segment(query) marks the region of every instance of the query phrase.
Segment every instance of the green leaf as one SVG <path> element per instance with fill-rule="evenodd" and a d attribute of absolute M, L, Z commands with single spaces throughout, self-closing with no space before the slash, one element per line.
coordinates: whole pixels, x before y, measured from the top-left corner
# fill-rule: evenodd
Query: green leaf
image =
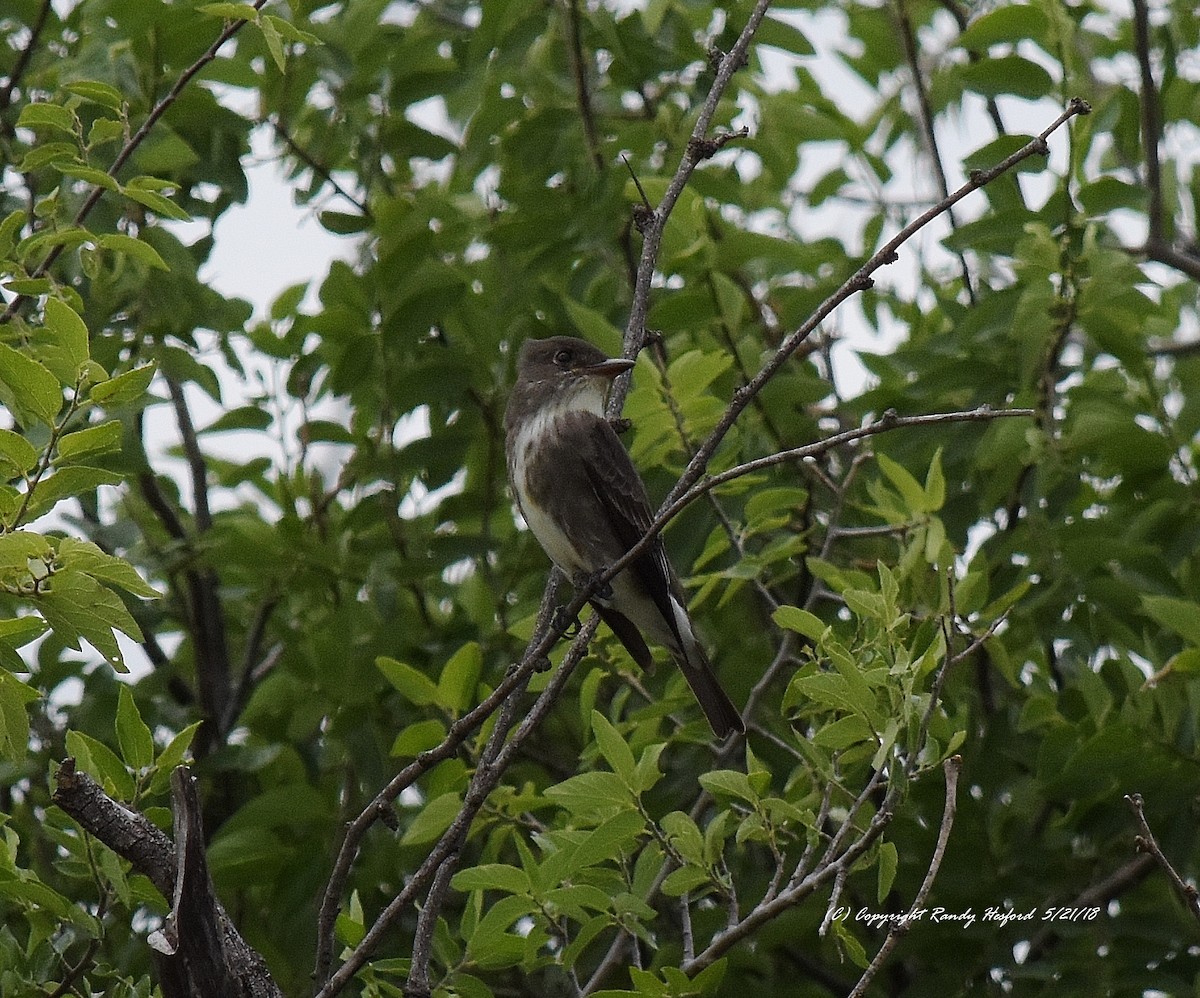
<path fill-rule="evenodd" d="M 452 877 L 451 884 L 455 891 L 465 892 L 475 890 L 497 890 L 516 895 L 530 895 L 532 887 L 529 877 L 523 869 L 507 864 L 482 864 L 477 866 L 461 870 Z"/>
<path fill-rule="evenodd" d="M 33 469 L 39 460 L 40 454 L 24 436 L 7 429 L 0 429 L 0 477 L 8 479 L 22 476 Z"/>
<path fill-rule="evenodd" d="M 613 356 L 617 356 L 622 348 L 623 333 L 601 313 L 564 296 L 561 302 L 574 326 L 583 337 Z"/>
<path fill-rule="evenodd" d="M 1007 55 L 1002 57 L 985 59 L 961 68 L 961 76 L 967 88 L 985 97 L 996 97 L 1002 95 L 1013 95 L 1031 100 L 1046 97 L 1053 93 L 1055 84 L 1047 70 L 1037 63 L 1016 55 Z"/>
<path fill-rule="evenodd" d="M 65 463 L 76 460 L 86 455 L 96 455 L 113 452 L 119 450 L 122 442 L 123 427 L 119 420 L 112 420 L 69 433 L 58 439 L 58 462 Z"/>
<path fill-rule="evenodd" d="M 50 589 L 38 594 L 38 607 L 58 637 L 70 647 L 79 649 L 79 639 L 84 639 L 94 646 L 119 673 L 127 672 L 114 631 L 120 631 L 136 641 L 142 640 L 142 632 L 118 596 L 87 575 L 72 570 L 54 573 Z"/>
<path fill-rule="evenodd" d="M 569 875 L 574 876 L 579 870 L 609 861 L 616 861 L 626 847 L 642 834 L 646 827 L 646 821 L 638 811 L 630 809 L 621 811 L 601 823 L 576 848 L 570 858 Z"/>
<path fill-rule="evenodd" d="M 66 108 L 56 104 L 44 103 L 30 103 L 23 108 L 17 122 L 17 127 L 34 128 L 51 128 L 74 135 L 76 119 L 73 113 Z"/>
<path fill-rule="evenodd" d="M 90 399 L 100 405 L 113 407 L 126 404 L 142 398 L 146 392 L 154 376 L 155 368 L 154 364 L 148 364 L 123 373 L 103 382 L 95 384 L 91 387 L 89 394 Z"/>
<path fill-rule="evenodd" d="M 772 615 L 772 620 L 779 626 L 797 633 L 809 638 L 815 642 L 820 640 L 829 625 L 810 612 L 801 608 L 785 605 L 777 608 Z"/>
<path fill-rule="evenodd" d="M 122 193 L 128 198 L 148 208 L 163 218 L 185 221 L 191 220 L 191 214 L 157 190 L 150 188 L 138 182 L 153 178 L 136 178 L 121 187 Z"/>
<path fill-rule="evenodd" d="M 64 85 L 65 90 L 90 102 L 99 104 L 115 111 L 120 111 L 124 104 L 124 99 L 120 91 L 108 84 L 100 81 L 90 80 L 79 80 Z"/>
<path fill-rule="evenodd" d="M 409 724 L 400 731 L 393 742 L 390 753 L 393 758 L 415 757 L 426 751 L 435 747 L 445 738 L 446 732 L 444 724 L 436 719 L 428 719 Z"/>
<path fill-rule="evenodd" d="M 218 418 L 198 432 L 205 433 L 251 430 L 260 431 L 269 428 L 273 421 L 272 414 L 262 407 L 254 405 L 246 405 L 224 411 Z"/>
<path fill-rule="evenodd" d="M 274 62 L 281 73 L 286 72 L 286 57 L 279 31 L 272 18 L 263 17 L 258 19 L 258 26 L 262 33 L 265 42 Z"/>
<path fill-rule="evenodd" d="M 693 819 L 687 814 L 681 811 L 673 811 L 663 816 L 659 823 L 672 845 L 685 860 L 697 865 L 703 865 L 705 860 L 705 848 L 704 837 Z"/>
<path fill-rule="evenodd" d="M 215 2 L 201 5 L 198 8 L 201 12 L 228 20 L 255 21 L 258 17 L 258 12 L 253 5 L 228 2 Z"/>
<path fill-rule="evenodd" d="M 700 867 L 688 865 L 672 871 L 664 880 L 661 888 L 664 894 L 671 897 L 678 897 L 693 891 L 699 886 L 712 883 L 712 877 L 706 870 Z"/>
<path fill-rule="evenodd" d="M 746 774 L 733 770 L 719 770 L 699 775 L 699 782 L 704 788 L 715 795 L 721 795 L 737 797 L 752 803 L 758 802 L 759 795 L 754 791 Z"/>
<path fill-rule="evenodd" d="M 679 399 L 684 399 L 698 396 L 708 388 L 711 383 L 732 365 L 733 359 L 728 353 L 693 350 L 683 354 L 671 363 L 667 376 Z"/>
<path fill-rule="evenodd" d="M 531 899 L 517 895 L 507 895 L 489 906 L 467 942 L 467 952 L 474 961 L 484 968 L 511 966 L 521 962 L 525 947 L 525 939 L 504 930 L 520 919 L 538 910 L 538 904 Z"/>
<path fill-rule="evenodd" d="M 871 727 L 860 714 L 847 714 L 821 727 L 815 734 L 812 739 L 815 744 L 834 751 L 842 750 L 856 744 L 874 740 L 875 735 Z"/>
<path fill-rule="evenodd" d="M 1013 43 L 1026 39 L 1031 39 L 1040 42 L 1046 37 L 1049 21 L 1037 5 L 1022 3 L 1006 3 L 980 15 L 969 26 L 958 38 L 957 44 L 968 51 L 981 51 L 996 43 Z"/>
<path fill-rule="evenodd" d="M 116 485 L 122 482 L 121 476 L 109 471 L 81 465 L 73 465 L 62 468 L 38 482 L 26 510 L 25 519 L 32 520 L 53 508 L 59 501 L 91 492 L 103 485 Z"/>
<path fill-rule="evenodd" d="M 45 310 L 45 327 L 54 337 L 55 345 L 63 351 L 67 361 L 72 368 L 76 369 L 89 359 L 89 334 L 82 318 L 65 302 L 53 297 L 47 299 Z"/>
<path fill-rule="evenodd" d="M 462 796 L 455 792 L 447 792 L 429 802 L 415 816 L 401 839 L 402 845 L 419 845 L 434 841 L 449 827 L 462 809 Z"/>
<path fill-rule="evenodd" d="M 304 44 L 320 44 L 320 38 L 312 33 L 304 31 L 288 20 L 271 14 L 266 14 L 261 16 L 261 20 L 270 22 L 281 37 L 287 40 Z"/>
<path fill-rule="evenodd" d="M 613 770 L 631 791 L 638 792 L 637 768 L 632 751 L 616 729 L 599 711 L 593 710 L 591 715 L 593 733 L 602 754 Z"/>
<path fill-rule="evenodd" d="M 148 769 L 154 763 L 154 745 L 152 733 L 143 720 L 128 685 L 120 685 L 115 727 L 122 758 L 127 766 L 135 770 Z"/>
<path fill-rule="evenodd" d="M 48 426 L 53 424 L 62 405 L 62 388 L 58 380 L 45 366 L 6 344 L 0 343 L 0 401 L 7 405 L 22 424 L 26 426 L 38 421 Z"/>
<path fill-rule="evenodd" d="M 774 47 L 795 55 L 814 55 L 815 50 L 805 34 L 792 24 L 768 14 L 762 21 L 754 37 L 755 44 Z"/>
<path fill-rule="evenodd" d="M 885 841 L 880 845 L 877 890 L 877 902 L 882 905 L 890 892 L 898 866 L 898 853 L 896 845 L 890 841 Z"/>
<path fill-rule="evenodd" d="M 182 764 L 198 729 L 203 722 L 198 721 L 192 723 L 175 735 L 155 761 L 156 771 L 150 785 L 150 794 L 162 793 L 168 789 L 171 774 L 175 768 Z"/>
<path fill-rule="evenodd" d="M 931 512 L 926 507 L 926 491 L 905 468 L 883 453 L 877 453 L 877 460 L 882 471 L 899 492 L 910 512 L 917 513 Z"/>
<path fill-rule="evenodd" d="M 482 648 L 477 642 L 471 641 L 463 645 L 444 666 L 437 685 L 437 702 L 457 717 L 474 704 L 476 691 L 483 666 Z"/>
<path fill-rule="evenodd" d="M 0 668 L 0 757 L 10 763 L 20 763 L 28 750 L 30 730 L 27 705 L 40 698 L 41 694 L 35 689 L 22 682 L 6 670 Z"/>
<path fill-rule="evenodd" d="M 663 775 L 659 766 L 659 760 L 666 747 L 666 742 L 659 742 L 646 747 L 638 761 L 634 788 L 635 792 L 640 795 L 649 791 L 657 784 Z"/>
<path fill-rule="evenodd" d="M 69 730 L 66 735 L 66 747 L 69 755 L 75 759 L 79 768 L 95 778 L 109 795 L 124 801 L 132 801 L 136 792 L 135 781 L 118 756 L 108 746 L 94 738 L 79 731 Z"/>
<path fill-rule="evenodd" d="M 115 585 L 138 597 L 149 599 L 159 598 L 161 594 L 144 581 L 133 566 L 120 557 L 108 554 L 92 542 L 64 537 L 57 540 L 57 556 L 63 568 L 84 573 L 110 586 Z"/>
<path fill-rule="evenodd" d="M 80 162 L 78 148 L 75 144 L 64 142 L 45 142 L 34 147 L 23 157 L 18 167 L 21 173 L 37 171 L 48 165 L 52 166 L 59 160 L 66 160 L 74 162 Z M 21 212 L 22 222 L 26 220 L 25 212 Z M 15 239 L 18 233 L 13 233 Z"/>
<path fill-rule="evenodd" d="M 1200 604 L 1172 597 L 1162 596 L 1142 596 L 1143 608 L 1152 619 L 1187 640 L 1191 645 L 1200 647 Z"/>
<path fill-rule="evenodd" d="M 155 249 L 147 243 L 137 238 L 118 233 L 109 233 L 97 237 L 96 242 L 102 248 L 110 250 L 124 254 L 154 269 L 166 271 L 170 269 Z"/>
<path fill-rule="evenodd" d="M 427 676 L 412 667 L 387 656 L 376 657 L 376 666 L 383 674 L 390 684 L 410 702 L 417 706 L 426 706 L 438 702 L 439 698 L 438 686 Z"/>
<path fill-rule="evenodd" d="M 875 712 L 874 698 L 862 698 L 852 689 L 843 675 L 825 672 L 804 676 L 798 676 L 791 683 L 789 693 L 794 690 L 798 695 L 841 713 L 859 713 L 869 721 Z"/>
<path fill-rule="evenodd" d="M 119 186 L 116 180 L 103 170 L 78 163 L 56 160 L 51 165 L 62 174 L 85 182 L 108 191 L 119 191 Z"/>
<path fill-rule="evenodd" d="M 617 774 L 598 771 L 579 774 L 547 789 L 545 796 L 573 814 L 583 817 L 608 816 L 613 810 L 634 807 L 633 793 Z"/>
<path fill-rule="evenodd" d="M 938 447 L 931 462 L 927 475 L 924 488 L 924 494 L 927 512 L 934 512 L 941 509 L 945 501 L 945 479 L 941 464 L 942 448 Z"/>

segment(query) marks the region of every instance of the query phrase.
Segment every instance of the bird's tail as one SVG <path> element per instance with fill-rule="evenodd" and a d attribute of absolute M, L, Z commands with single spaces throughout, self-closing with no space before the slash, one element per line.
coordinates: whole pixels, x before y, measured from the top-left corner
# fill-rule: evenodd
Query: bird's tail
<path fill-rule="evenodd" d="M 678 665 L 715 734 L 722 739 L 734 732 L 744 733 L 745 727 L 741 715 L 721 685 L 707 657 L 697 642 L 692 642 L 686 654 L 679 651 L 674 656 Z"/>

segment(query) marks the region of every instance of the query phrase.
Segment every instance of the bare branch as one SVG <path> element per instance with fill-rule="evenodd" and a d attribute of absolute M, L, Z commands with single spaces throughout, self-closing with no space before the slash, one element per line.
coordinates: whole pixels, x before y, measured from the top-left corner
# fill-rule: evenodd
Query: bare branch
<path fill-rule="evenodd" d="M 1159 98 L 1150 59 L 1149 15 L 1145 0 L 1132 0 L 1135 49 L 1140 73 L 1140 106 L 1141 128 L 1146 171 L 1146 183 L 1149 193 L 1147 242 L 1165 242 L 1161 170 L 1159 158 L 1159 147 L 1161 139 L 1161 123 L 1159 117 Z"/>
<path fill-rule="evenodd" d="M 624 338 L 624 356 L 633 358 L 645 342 L 645 322 L 649 309 L 650 287 L 667 221 L 693 172 L 703 157 L 704 142 L 708 141 L 708 132 L 720 101 L 734 74 L 745 63 L 751 41 L 770 5 L 770 0 L 756 0 L 755 5 L 731 50 L 719 58 L 715 78 L 695 123 L 683 157 L 658 206 L 645 221 L 643 246 L 635 281 L 633 300 Z M 617 378 L 608 405 L 609 418 L 619 416 L 628 390 L 629 376 L 623 375 Z"/>
<path fill-rule="evenodd" d="M 598 624 L 598 618 L 594 613 L 582 627 L 552 678 L 490 765 L 480 765 L 473 776 L 464 799 L 462 809 L 403 888 L 383 910 L 341 967 L 327 979 L 315 998 L 331 998 L 342 990 L 367 961 L 384 936 L 419 892 L 432 881 L 439 868 L 448 861 L 452 862 L 458 846 L 487 797 L 499 782 L 525 740 L 536 728 L 560 695 L 564 685 L 585 653 Z M 520 696 L 518 691 L 505 703 L 505 714 L 510 720 Z M 509 726 L 497 722 L 492 738 L 502 742 Z M 426 911 L 431 908 L 427 898 Z M 436 918 L 436 910 L 429 915 Z"/>
<path fill-rule="evenodd" d="M 556 595 L 562 576 L 554 571 L 543 597 L 534 634 L 543 636 L 527 649 L 520 664 L 509 671 L 493 693 L 453 723 L 442 742 L 434 748 L 422 753 L 391 780 L 347 826 L 319 909 L 314 979 L 320 984 L 328 979 L 333 956 L 333 931 L 343 892 L 360 843 L 367 832 L 381 816 L 389 812 L 396 798 L 428 769 L 453 755 L 468 736 L 506 701 L 518 688 L 522 690 L 548 650 L 559 636 L 550 625 Z"/>
<path fill-rule="evenodd" d="M 905 0 L 894 0 L 893 5 L 897 19 L 916 96 L 922 134 L 926 145 L 926 152 L 932 164 L 940 195 L 944 199 L 949 196 L 949 188 L 934 129 L 934 119 L 921 69 L 916 38 Z M 975 304 L 976 299 L 966 258 L 962 250 L 957 250 L 955 254 L 959 262 L 964 286 L 971 304 Z M 951 230 L 957 230 L 958 224 L 952 209 L 947 209 L 946 216 Z"/>
<path fill-rule="evenodd" d="M 946 759 L 943 765 L 946 783 L 946 796 L 943 815 L 935 847 L 928 870 L 909 910 L 908 917 L 896 920 L 892 925 L 884 942 L 850 994 L 849 998 L 860 998 L 910 926 L 912 915 L 923 909 L 942 862 L 956 813 L 957 783 L 962 764 L 962 758 L 956 755 Z"/>
<path fill-rule="evenodd" d="M 1200 922 L 1200 898 L 1196 887 L 1186 882 L 1175 869 L 1161 849 L 1144 815 L 1144 801 L 1141 794 L 1136 793 L 1129 795 L 1124 795 L 1124 799 L 1134 816 L 1141 834 L 1134 840 L 1137 851 L 1151 854 L 1167 876 L 1172 887 L 1195 919 Z"/>
<path fill-rule="evenodd" d="M 587 78 L 587 68 L 583 49 L 581 33 L 581 15 L 579 0 L 566 0 L 570 56 L 576 91 L 576 95 L 586 143 L 590 155 L 597 170 L 602 172 L 605 164 L 599 141 Z"/>
<path fill-rule="evenodd" d="M 171 777 L 175 843 L 141 814 L 108 797 L 89 775 L 76 771 L 74 759 L 66 759 L 57 772 L 53 800 L 80 825 L 149 878 L 159 892 L 171 901 L 171 911 L 161 930 L 151 935 L 151 945 L 162 955 L 158 962 L 162 992 L 169 998 L 190 998 L 195 995 L 237 995 L 246 998 L 283 998 L 260 955 L 244 941 L 217 898 L 207 869 L 199 800 L 192 778 L 186 767 L 177 767 Z"/>
<path fill-rule="evenodd" d="M 42 0 L 34 21 L 30 28 L 30 35 L 8 74 L 8 79 L 3 88 L 0 88 L 0 113 L 10 107 L 12 92 L 19 84 L 39 41 L 52 5 L 50 0 Z"/>

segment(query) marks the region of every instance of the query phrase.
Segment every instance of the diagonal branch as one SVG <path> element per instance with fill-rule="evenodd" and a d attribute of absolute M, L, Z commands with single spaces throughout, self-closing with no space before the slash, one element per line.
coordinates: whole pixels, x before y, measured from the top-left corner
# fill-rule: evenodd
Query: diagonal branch
<path fill-rule="evenodd" d="M 624 339 L 624 355 L 632 358 L 639 352 L 645 341 L 651 283 L 668 219 L 696 167 L 706 156 L 709 129 L 720 101 L 733 75 L 746 61 L 750 44 L 770 5 L 770 0 L 758 0 L 731 50 L 720 58 L 713 84 L 698 116 L 683 156 L 658 206 L 643 219 L 643 245 L 634 286 L 634 293 Z M 610 417 L 617 417 L 623 407 L 630 380 L 629 374 L 623 374 L 616 379 L 607 410 Z"/>
<path fill-rule="evenodd" d="M 29 37 L 8 74 L 8 80 L 0 91 L 0 112 L 6 111 L 10 104 L 13 90 L 19 85 L 39 41 L 52 5 L 50 0 L 42 0 L 30 30 Z M 12 128 L 6 124 L 6 130 Z"/>
<path fill-rule="evenodd" d="M 934 851 L 926 875 L 915 896 L 907 917 L 899 919 L 893 923 L 884 942 L 850 993 L 849 998 L 861 998 L 876 975 L 912 924 L 911 920 L 915 914 L 923 909 L 942 862 L 956 814 L 957 783 L 962 764 L 962 756 L 955 755 L 946 759 L 943 765 L 946 784 L 946 795 L 943 815 Z"/>
<path fill-rule="evenodd" d="M 1185 881 L 1162 851 L 1149 825 L 1144 813 L 1144 801 L 1141 794 L 1135 793 L 1130 795 L 1125 795 L 1124 799 L 1132 812 L 1140 830 L 1140 834 L 1135 841 L 1137 851 L 1151 854 L 1166 875 L 1172 887 L 1195 919 L 1200 922 L 1200 894 L 1195 887 Z"/>

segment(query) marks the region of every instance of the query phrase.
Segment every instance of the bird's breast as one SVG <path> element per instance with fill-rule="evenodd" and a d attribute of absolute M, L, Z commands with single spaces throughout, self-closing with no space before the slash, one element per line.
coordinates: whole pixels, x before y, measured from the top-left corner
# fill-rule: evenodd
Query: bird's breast
<path fill-rule="evenodd" d="M 571 511 L 551 500 L 553 477 L 556 473 L 554 447 L 547 444 L 559 430 L 555 424 L 567 413 L 560 409 L 548 409 L 537 413 L 520 428 L 508 448 L 509 477 L 525 522 L 542 548 L 555 564 L 569 576 L 581 571 L 590 571 L 594 567 L 585 564 L 582 552 L 571 541 L 560 525 L 560 519 Z"/>

